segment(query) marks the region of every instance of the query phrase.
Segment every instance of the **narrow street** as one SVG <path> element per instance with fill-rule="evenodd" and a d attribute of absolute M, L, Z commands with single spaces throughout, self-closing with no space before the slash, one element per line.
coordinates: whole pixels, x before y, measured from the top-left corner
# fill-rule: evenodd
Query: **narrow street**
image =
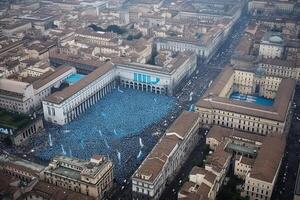
<path fill-rule="evenodd" d="M 272 199 L 277 200 L 293 200 L 295 181 L 296 183 L 297 172 L 299 163 L 300 153 L 300 123 L 299 119 L 300 115 L 300 90 L 299 85 L 296 89 L 294 100 L 296 106 L 292 120 L 291 127 L 288 135 L 287 136 L 287 141 L 286 145 L 285 154 L 282 161 L 281 167 L 277 181 L 273 192 Z"/>

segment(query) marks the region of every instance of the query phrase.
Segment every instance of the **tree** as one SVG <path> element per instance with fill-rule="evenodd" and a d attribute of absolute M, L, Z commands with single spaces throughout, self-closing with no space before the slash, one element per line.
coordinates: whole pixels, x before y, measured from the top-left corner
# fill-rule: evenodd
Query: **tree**
<path fill-rule="evenodd" d="M 127 40 L 130 40 L 139 39 L 143 36 L 142 32 L 137 33 L 139 34 L 133 35 L 128 35 Z"/>
<path fill-rule="evenodd" d="M 101 28 L 101 27 L 94 24 L 90 24 L 92 25 L 87 26 L 93 29 L 94 31 L 98 31 L 105 32 L 105 29 Z"/>
<path fill-rule="evenodd" d="M 109 25 L 106 30 L 106 32 L 113 32 L 118 34 L 122 34 L 126 33 L 126 30 L 122 28 L 117 25 Z"/>

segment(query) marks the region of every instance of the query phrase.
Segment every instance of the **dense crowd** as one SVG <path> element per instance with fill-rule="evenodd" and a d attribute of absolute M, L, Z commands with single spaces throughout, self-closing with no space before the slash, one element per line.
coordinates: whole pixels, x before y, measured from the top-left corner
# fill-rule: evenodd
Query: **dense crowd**
<path fill-rule="evenodd" d="M 67 125 L 61 126 L 46 124 L 45 133 L 31 140 L 29 145 L 24 150 L 28 155 L 48 162 L 54 155 L 63 155 L 72 156 L 83 159 L 88 159 L 95 154 L 101 154 L 109 156 L 113 161 L 115 165 L 115 175 L 118 180 L 121 180 L 133 172 L 152 148 L 157 141 L 158 137 L 152 134 L 156 132 L 163 132 L 162 128 L 167 126 L 167 121 L 162 119 L 176 110 L 176 98 L 128 89 L 115 90 L 89 109 L 78 118 Z"/>

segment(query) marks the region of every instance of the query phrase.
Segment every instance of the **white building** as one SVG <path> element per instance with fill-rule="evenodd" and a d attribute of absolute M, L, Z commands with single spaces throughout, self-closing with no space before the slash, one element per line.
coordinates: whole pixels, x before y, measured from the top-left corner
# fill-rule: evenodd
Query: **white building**
<path fill-rule="evenodd" d="M 181 53 L 164 66 L 151 65 L 147 64 L 133 63 L 116 63 L 117 70 L 116 74 L 120 79 L 121 86 L 128 88 L 132 88 L 144 91 L 153 92 L 159 94 L 163 94 L 172 95 L 178 84 L 185 78 L 190 76 L 195 70 L 197 66 L 196 54 L 188 52 Z"/>
<path fill-rule="evenodd" d="M 32 28 L 32 26 L 31 22 L 24 21 L 20 21 L 18 22 L 14 22 L 11 24 L 9 24 L 3 27 L 2 32 L 5 36 L 11 36 L 17 33 L 22 32 L 23 32 Z"/>
<path fill-rule="evenodd" d="M 64 66 L 54 71 L 49 73 L 44 76 L 41 76 L 38 80 L 33 82 L 32 84 L 8 79 L 0 79 L 0 107 L 9 110 L 17 112 L 25 113 L 29 113 L 40 106 L 41 106 L 41 101 L 47 96 L 51 94 L 51 88 L 55 87 L 59 87 L 63 80 L 72 74 L 76 73 L 75 68 Z"/>
<path fill-rule="evenodd" d="M 199 129 L 199 118 L 197 114 L 184 111 L 175 121 L 166 132 L 140 166 L 132 176 L 132 185 L 133 199 L 159 199 L 165 187 L 165 185 L 171 181 L 186 160 L 197 143 L 199 139 L 198 131 Z"/>
<path fill-rule="evenodd" d="M 43 111 L 45 120 L 54 123 L 62 125 L 71 121 L 77 117 L 93 104 L 94 104 L 115 87 L 115 70 L 112 63 L 109 62 L 99 67 L 94 71 L 89 74 L 81 80 L 59 92 L 56 92 L 46 98 L 43 102 Z"/>
<path fill-rule="evenodd" d="M 57 92 L 46 98 L 43 102 L 43 110 L 46 121 L 62 125 L 67 123 L 78 117 L 83 112 L 92 105 L 94 104 L 115 87 L 118 80 L 122 87 L 135 89 L 160 94 L 172 95 L 175 90 L 177 85 L 184 79 L 192 74 L 196 68 L 196 55 L 189 52 L 183 52 L 185 53 L 180 53 L 167 64 L 163 66 L 150 65 L 146 64 L 123 62 L 109 62 L 99 67 L 94 71 L 89 74 L 83 79 L 73 85 L 68 87 L 61 91 Z"/>

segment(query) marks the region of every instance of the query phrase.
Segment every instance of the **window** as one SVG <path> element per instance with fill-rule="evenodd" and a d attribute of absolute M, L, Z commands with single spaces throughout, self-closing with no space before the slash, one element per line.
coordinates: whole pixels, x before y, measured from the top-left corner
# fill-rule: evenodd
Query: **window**
<path fill-rule="evenodd" d="M 51 111 L 49 106 L 47 107 L 48 111 L 48 115 L 51 115 Z"/>

